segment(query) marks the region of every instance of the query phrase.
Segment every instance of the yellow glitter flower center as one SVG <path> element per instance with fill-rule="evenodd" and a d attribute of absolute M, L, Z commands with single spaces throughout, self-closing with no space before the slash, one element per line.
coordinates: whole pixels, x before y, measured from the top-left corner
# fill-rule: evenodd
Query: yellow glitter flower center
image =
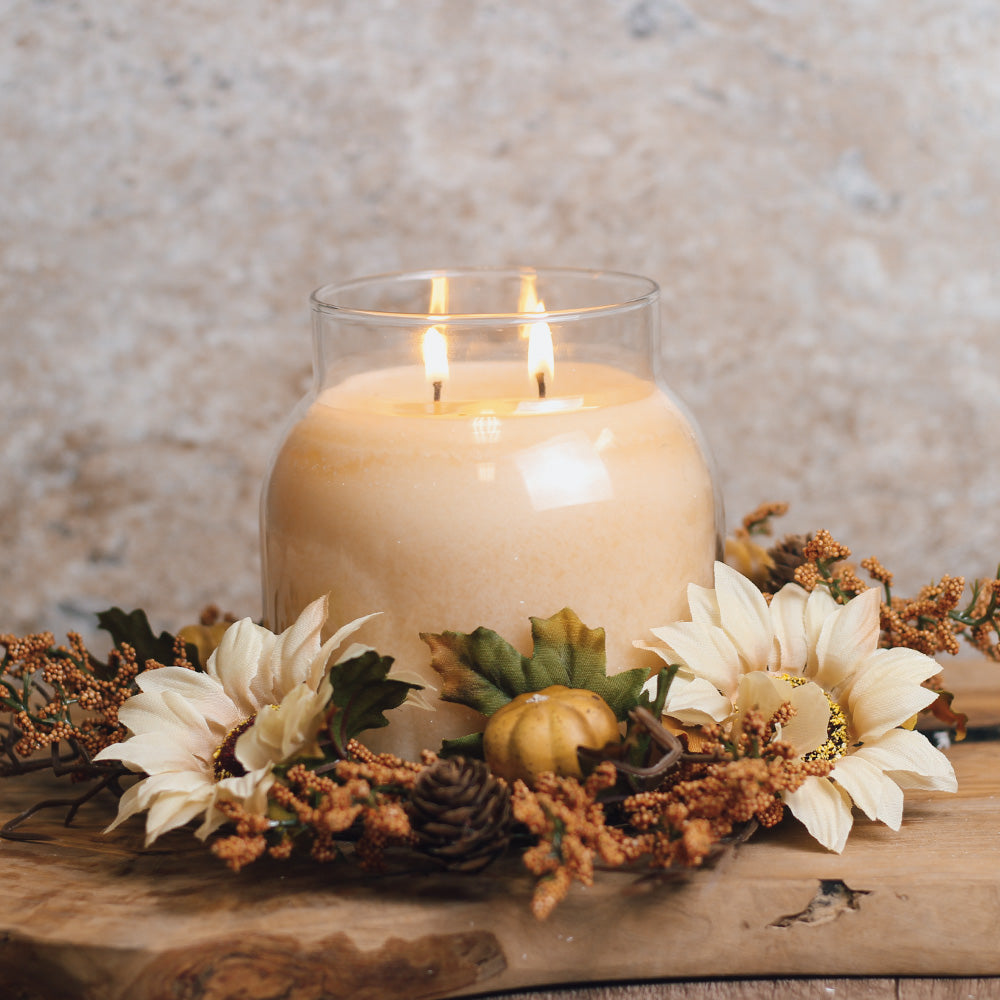
<path fill-rule="evenodd" d="M 848 720 L 841 706 L 824 690 L 823 692 L 827 700 L 830 710 L 826 741 L 814 750 L 804 755 L 802 759 L 806 761 L 822 760 L 835 761 L 846 754 L 850 745 Z M 795 687 L 811 682 L 805 678 L 783 674 L 778 677 Z"/>

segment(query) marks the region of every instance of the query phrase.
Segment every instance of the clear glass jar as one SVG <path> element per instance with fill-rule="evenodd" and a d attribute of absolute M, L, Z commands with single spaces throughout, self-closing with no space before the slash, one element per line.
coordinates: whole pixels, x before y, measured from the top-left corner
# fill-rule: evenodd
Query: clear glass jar
<path fill-rule="evenodd" d="M 389 725 L 370 744 L 410 757 L 482 725 L 475 713 L 434 699 L 439 682 L 419 633 L 490 627 L 530 655 L 530 616 L 545 617 L 570 606 L 587 625 L 606 629 L 609 673 L 659 661 L 631 645 L 651 628 L 685 616 L 687 584 L 711 585 L 720 523 L 707 454 L 688 415 L 654 377 L 659 315 L 656 283 L 633 275 L 565 269 L 506 268 L 400 273 L 322 287 L 312 297 L 315 359 L 314 389 L 297 409 L 267 474 L 262 497 L 263 586 L 266 622 L 277 631 L 288 626 L 308 602 L 328 592 L 331 630 L 358 616 L 381 611 L 357 637 L 395 659 L 394 671 L 431 689 L 432 712 L 409 706 L 392 713 Z"/>

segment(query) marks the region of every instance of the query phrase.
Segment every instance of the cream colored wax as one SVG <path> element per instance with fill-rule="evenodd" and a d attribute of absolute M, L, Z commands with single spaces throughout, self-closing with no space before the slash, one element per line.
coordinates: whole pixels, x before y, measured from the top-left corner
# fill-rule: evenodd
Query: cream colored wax
<path fill-rule="evenodd" d="M 685 616 L 687 583 L 711 584 L 716 538 L 712 485 L 702 452 L 684 415 L 654 384 L 609 366 L 562 363 L 546 399 L 533 399 L 524 365 L 494 361 L 453 364 L 440 404 L 434 406 L 422 369 L 403 367 L 360 374 L 323 391 L 288 435 L 275 460 L 264 500 L 263 552 L 266 618 L 275 630 L 286 627 L 308 602 L 327 591 L 331 596 L 331 630 L 360 615 L 382 611 L 356 638 L 395 658 L 395 668 L 431 689 L 434 712 L 408 705 L 389 714 L 390 726 L 365 741 L 407 757 L 481 726 L 481 718 L 468 710 L 435 700 L 439 683 L 419 632 L 470 631 L 483 624 L 497 631 L 526 654 L 531 649 L 529 616 L 546 617 L 568 605 L 587 625 L 607 629 L 608 673 L 659 662 L 631 646 L 653 627 Z"/>

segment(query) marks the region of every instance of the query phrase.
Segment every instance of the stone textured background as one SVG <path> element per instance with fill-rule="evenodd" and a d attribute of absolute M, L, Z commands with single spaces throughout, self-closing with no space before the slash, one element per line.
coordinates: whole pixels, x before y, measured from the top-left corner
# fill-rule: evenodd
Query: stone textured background
<path fill-rule="evenodd" d="M 309 382 L 308 293 L 323 282 L 405 267 L 515 263 L 610 267 L 648 274 L 664 286 L 669 381 L 696 414 L 714 450 L 731 523 L 762 499 L 791 500 L 788 531 L 827 525 L 861 557 L 877 551 L 909 589 L 944 571 L 989 574 L 998 558 L 1000 375 L 996 349 L 1000 315 L 1000 6 L 984 0 L 548 0 L 420 0 L 242 0 L 219 4 L 9 0 L 0 5 L 0 420 L 0 609 L 5 629 L 80 627 L 109 602 L 149 607 L 164 628 L 188 620 L 210 598 L 239 613 L 259 614 L 257 511 L 259 482 L 285 416 Z"/>

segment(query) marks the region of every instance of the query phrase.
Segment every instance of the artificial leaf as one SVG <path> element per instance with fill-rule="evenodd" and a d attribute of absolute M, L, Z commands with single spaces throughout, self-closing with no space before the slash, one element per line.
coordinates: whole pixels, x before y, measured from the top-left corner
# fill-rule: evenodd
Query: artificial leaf
<path fill-rule="evenodd" d="M 452 757 L 459 756 L 483 760 L 485 756 L 482 732 L 475 732 L 462 737 L 443 740 L 439 754 L 444 757 Z"/>
<path fill-rule="evenodd" d="M 116 647 L 128 644 L 135 650 L 138 662 L 144 664 L 151 659 L 163 664 L 173 664 L 175 637 L 165 631 L 156 636 L 150 626 L 145 612 L 139 608 L 128 613 L 117 607 L 112 608 L 97 615 L 100 628 L 109 633 Z M 194 663 L 199 663 L 196 649 L 189 642 L 186 646 L 189 659 Z"/>
<path fill-rule="evenodd" d="M 642 687 L 649 675 L 645 668 L 634 668 L 609 677 L 606 672 L 605 632 L 604 628 L 591 629 L 584 625 L 571 609 L 565 608 L 549 619 L 531 618 L 534 647 L 532 662 L 532 674 L 536 674 L 536 664 L 542 668 L 538 675 L 556 676 L 561 674 L 565 679 L 552 680 L 528 689 L 536 690 L 554 683 L 573 688 L 585 688 L 596 692 L 608 703 L 620 721 L 626 718 L 628 711 L 636 706 Z"/>
<path fill-rule="evenodd" d="M 965 739 L 967 734 L 968 716 L 964 713 L 956 713 L 952 708 L 954 693 L 944 691 L 939 693 L 937 698 L 926 710 L 939 720 L 956 729 L 955 741 L 961 741 Z"/>
<path fill-rule="evenodd" d="M 590 683 L 605 676 L 606 659 L 605 648 L 605 632 L 603 628 L 588 629 L 570 609 L 566 608 L 547 619 L 531 618 L 534 649 L 532 668 L 544 670 L 544 676 L 551 678 L 547 683 L 559 683 L 571 687 L 589 687 Z"/>
<path fill-rule="evenodd" d="M 643 708 L 650 712 L 656 720 L 661 719 L 668 692 L 674 678 L 680 669 L 678 664 L 674 664 L 661 668 L 656 675 L 655 695 L 651 696 L 645 686 L 640 694 L 637 707 Z M 645 766 L 648 760 L 651 743 L 651 736 L 644 726 L 635 724 L 630 718 L 625 742 L 629 745 L 629 759 L 634 766 Z"/>
<path fill-rule="evenodd" d="M 526 658 L 493 631 L 482 627 L 469 634 L 454 632 L 420 635 L 431 649 L 431 666 L 444 678 L 440 696 L 443 700 L 466 705 L 488 716 L 520 694 L 537 691 L 556 684 L 595 691 L 607 702 L 621 721 L 638 702 L 639 694 L 648 674 L 644 668 L 635 668 L 608 678 L 606 672 L 605 634 L 603 629 L 590 629 L 568 608 L 547 619 L 532 618 L 533 655 Z"/>
<path fill-rule="evenodd" d="M 431 648 L 431 666 L 442 676 L 443 682 L 440 694 L 442 700 L 466 705 L 486 715 L 490 715 L 517 695 L 536 688 L 526 686 L 523 657 L 494 631 L 481 627 L 470 633 L 446 632 L 439 634 L 421 633 L 420 637 Z"/>
<path fill-rule="evenodd" d="M 338 754 L 343 756 L 349 740 L 364 731 L 388 726 L 388 720 L 383 713 L 401 705 L 411 690 L 419 690 L 421 686 L 388 678 L 393 658 L 379 655 L 375 650 L 368 650 L 331 668 L 330 679 L 333 691 L 331 698 L 332 709 L 329 721 L 329 732 Z"/>
<path fill-rule="evenodd" d="M 671 664 L 670 666 L 661 668 L 655 676 L 656 683 L 655 688 L 655 693 L 651 696 L 648 690 L 644 689 L 638 700 L 638 706 L 647 709 L 657 720 L 661 717 L 671 685 L 680 668 L 679 664 Z"/>

